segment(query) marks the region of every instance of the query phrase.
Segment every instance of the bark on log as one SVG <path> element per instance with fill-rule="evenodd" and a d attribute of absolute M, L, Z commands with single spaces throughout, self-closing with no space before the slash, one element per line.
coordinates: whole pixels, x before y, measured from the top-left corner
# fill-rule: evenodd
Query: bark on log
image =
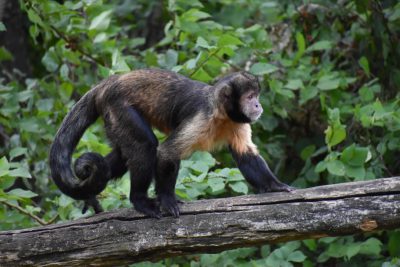
<path fill-rule="evenodd" d="M 273 193 L 189 202 L 181 205 L 181 218 L 165 217 L 159 220 L 145 217 L 130 209 L 125 209 L 104 213 L 91 217 L 65 223 L 35 228 L 0 232 L 0 266 L 114 266 L 146 260 L 156 260 L 172 256 L 204 252 L 215 252 L 238 247 L 251 246 L 274 242 L 342 235 L 400 227 L 400 177 L 395 177 L 363 182 L 358 182 L 324 186 L 300 190 L 289 193 Z"/>

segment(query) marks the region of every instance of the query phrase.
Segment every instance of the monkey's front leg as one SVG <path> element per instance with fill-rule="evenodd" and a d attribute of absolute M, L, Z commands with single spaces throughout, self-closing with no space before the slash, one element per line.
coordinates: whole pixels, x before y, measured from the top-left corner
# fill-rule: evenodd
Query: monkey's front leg
<path fill-rule="evenodd" d="M 279 181 L 277 177 L 272 173 L 264 159 L 258 154 L 251 152 L 239 153 L 230 148 L 233 157 L 237 164 L 239 169 L 248 182 L 256 189 L 258 193 L 284 191 L 288 192 L 294 190 L 294 188 L 283 183 Z"/>
<path fill-rule="evenodd" d="M 157 162 L 156 179 L 155 188 L 160 205 L 164 209 L 176 218 L 179 217 L 179 211 L 178 202 L 175 195 L 175 187 L 178 173 L 180 165 L 180 158 L 176 152 L 176 148 L 174 149 L 168 140 L 159 146 L 157 156 Z"/>

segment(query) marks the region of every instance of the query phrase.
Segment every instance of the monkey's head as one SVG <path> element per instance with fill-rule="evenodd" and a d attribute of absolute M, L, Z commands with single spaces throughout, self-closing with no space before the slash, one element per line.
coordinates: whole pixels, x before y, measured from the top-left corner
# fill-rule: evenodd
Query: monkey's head
<path fill-rule="evenodd" d="M 218 102 L 220 106 L 232 121 L 240 123 L 251 123 L 257 120 L 261 116 L 263 109 L 259 101 L 260 88 L 258 80 L 256 77 L 246 72 L 237 72 L 224 77 L 215 84 L 218 96 Z"/>

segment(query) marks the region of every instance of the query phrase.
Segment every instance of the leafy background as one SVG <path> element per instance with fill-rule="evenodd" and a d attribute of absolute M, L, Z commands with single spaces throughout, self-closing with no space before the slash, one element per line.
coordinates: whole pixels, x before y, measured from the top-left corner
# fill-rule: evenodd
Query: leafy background
<path fill-rule="evenodd" d="M 265 111 L 259 122 L 253 125 L 254 139 L 263 155 L 280 179 L 299 188 L 343 182 L 365 180 L 398 175 L 400 171 L 400 105 L 399 101 L 400 75 L 400 3 L 394 1 L 353 0 L 333 1 L 194 0 L 190 1 L 120 0 L 116 1 L 96 0 L 71 1 L 23 0 L 7 2 L 3 14 L 0 32 L 0 230 L 24 228 L 82 217 L 82 204 L 61 194 L 49 177 L 48 150 L 57 129 L 69 109 L 90 87 L 109 75 L 146 67 L 155 67 L 173 70 L 192 78 L 211 83 L 222 74 L 244 69 L 258 75 L 263 89 L 261 100 Z M 400 266 L 400 231 L 384 231 L 379 233 L 301 241 L 227 251 L 219 254 L 205 254 L 162 260 L 156 266 L 366 266 Z M 253 193 L 236 168 L 226 150 L 212 155 L 201 151 L 182 163 L 176 190 L 177 195 L 184 200 L 220 197 Z M 128 207 L 129 178 L 126 174 L 121 180 L 111 183 L 99 197 L 106 210 Z M 109 150 L 100 120 L 85 133 L 74 156 L 88 150 L 106 154 Z M 19 19 L 17 23 L 10 23 L 14 14 Z M 156 131 L 157 137 L 161 140 L 166 137 Z M 146 266 L 146 262 L 134 266 Z"/>

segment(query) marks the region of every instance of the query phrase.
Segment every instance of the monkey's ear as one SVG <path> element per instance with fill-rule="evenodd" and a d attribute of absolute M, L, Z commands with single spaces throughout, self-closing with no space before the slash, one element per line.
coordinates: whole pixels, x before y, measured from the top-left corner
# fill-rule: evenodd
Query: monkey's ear
<path fill-rule="evenodd" d="M 219 93 L 218 93 L 220 97 L 229 98 L 231 97 L 233 90 L 231 86 L 230 85 L 226 83 L 223 83 L 219 85 L 217 89 Z"/>

